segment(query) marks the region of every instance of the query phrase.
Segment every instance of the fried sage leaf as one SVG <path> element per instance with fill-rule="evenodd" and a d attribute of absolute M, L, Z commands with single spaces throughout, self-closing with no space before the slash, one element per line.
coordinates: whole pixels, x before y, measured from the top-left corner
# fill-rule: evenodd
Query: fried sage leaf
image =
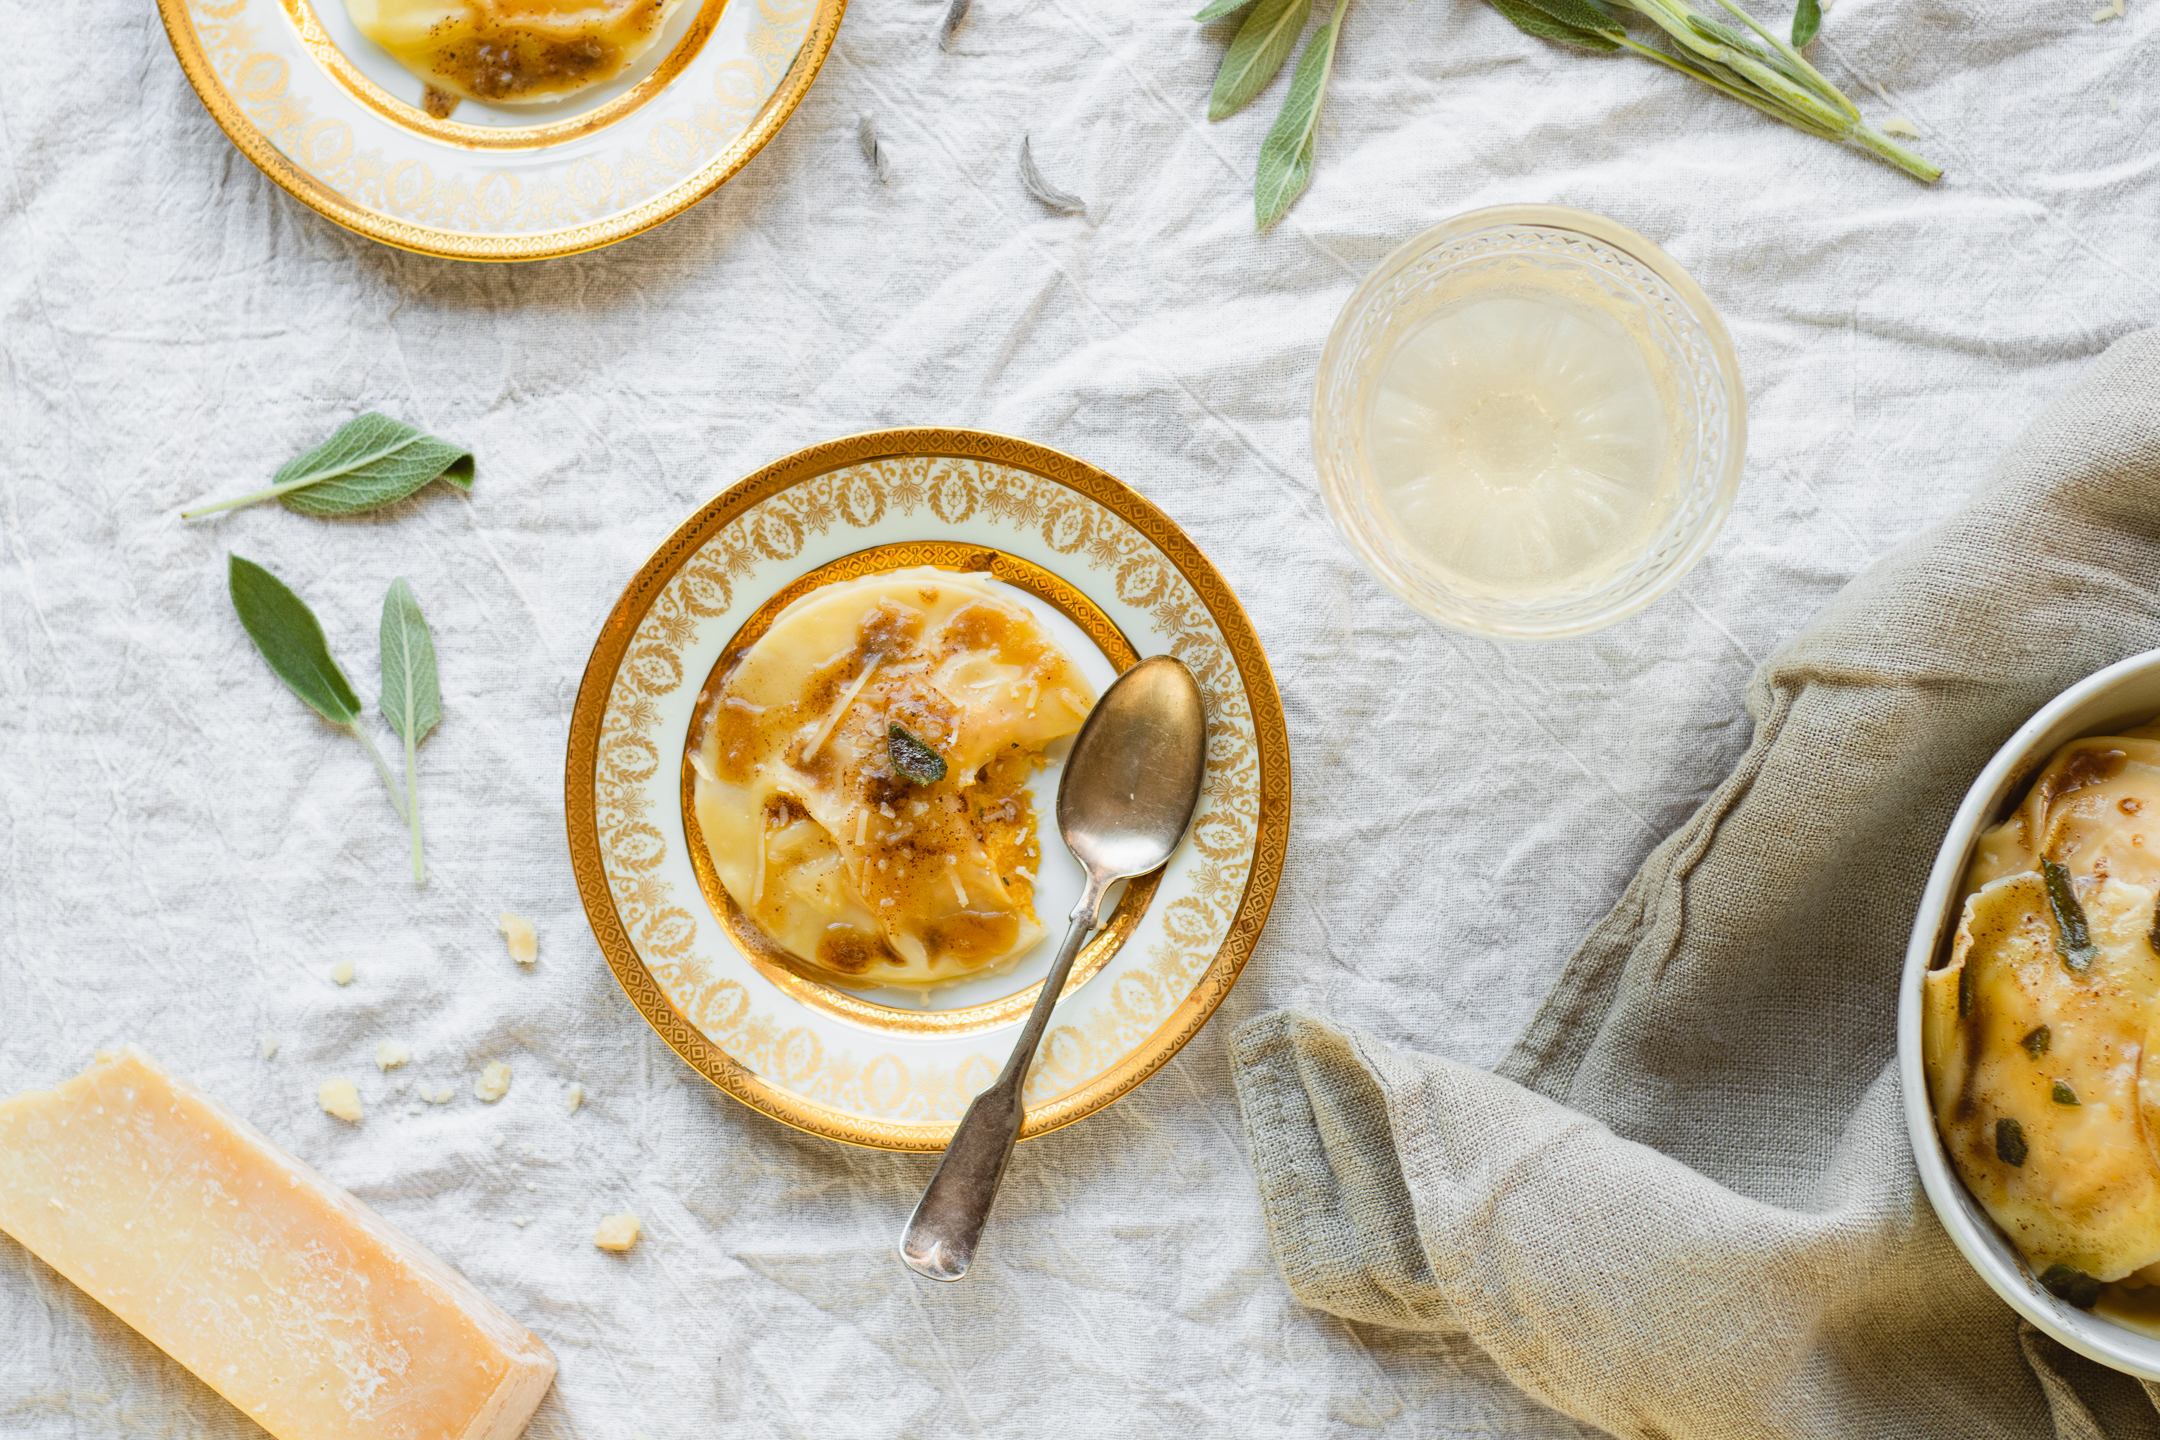
<path fill-rule="evenodd" d="M 2051 1028 L 2047 1025 L 2043 1024 L 2028 1032 L 2018 1043 L 2034 1060 L 2048 1053 L 2051 1045 Z M 1961 1015 L 1969 1012 L 1969 1004 L 1961 1007 Z"/>
<path fill-rule="evenodd" d="M 2102 1291 L 2102 1282 L 2085 1272 L 2065 1263 L 2058 1262 L 2049 1266 L 2039 1277 L 2042 1286 L 2078 1309 L 2092 1309 Z"/>
<path fill-rule="evenodd" d="M 476 472 L 473 453 L 376 412 L 355 417 L 324 443 L 284 464 L 274 475 L 271 486 L 236 498 L 181 512 L 184 519 L 276 499 L 297 512 L 321 516 L 342 516 L 364 512 L 401 500 L 439 477 L 469 492 Z"/>
<path fill-rule="evenodd" d="M 2048 900 L 2057 928 L 2056 948 L 2065 966 L 2075 974 L 2087 971 L 2099 952 L 2091 939 L 2087 916 L 2075 893 L 2068 870 L 2055 860 L 2042 858 L 2041 865 Z"/>
<path fill-rule="evenodd" d="M 2078 1106 L 2080 1102 L 2073 1087 L 2059 1079 L 2052 1082 L 2051 1098 L 2055 1104 L 2067 1106 Z"/>
<path fill-rule="evenodd" d="M 414 879 L 417 884 L 425 879 L 416 773 L 416 747 L 440 721 L 441 711 L 436 656 L 431 633 L 409 583 L 400 577 L 392 582 L 384 601 L 380 626 L 382 684 L 381 711 L 404 742 L 406 789 L 405 814 L 410 830 Z"/>
<path fill-rule="evenodd" d="M 229 556 L 229 593 L 238 617 L 271 669 L 295 694 L 327 720 L 354 735 L 373 758 L 401 818 L 405 813 L 386 763 L 360 723 L 361 705 L 357 694 L 329 650 L 321 624 L 310 608 L 286 585 L 266 569 L 234 554 Z"/>
<path fill-rule="evenodd" d="M 1995 1148 L 1999 1159 L 2014 1167 L 2022 1167 L 2028 1155 L 2028 1145 L 2021 1122 L 2014 1118 L 2005 1117 L 1998 1120 L 1995 1129 Z"/>
<path fill-rule="evenodd" d="M 947 766 L 943 758 L 922 739 L 897 722 L 891 722 L 888 731 L 888 752 L 894 769 L 909 780 L 919 784 L 931 784 L 945 779 Z"/>

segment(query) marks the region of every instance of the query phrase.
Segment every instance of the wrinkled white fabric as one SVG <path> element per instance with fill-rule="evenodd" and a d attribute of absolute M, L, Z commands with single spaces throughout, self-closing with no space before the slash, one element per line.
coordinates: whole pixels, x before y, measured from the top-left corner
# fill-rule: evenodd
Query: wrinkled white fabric
<path fill-rule="evenodd" d="M 1580 56 L 1528 39 L 1470 0 L 1356 0 L 1349 12 L 1311 191 L 1276 232 L 1251 234 L 1251 165 L 1287 79 L 1228 123 L 1202 118 L 1228 28 L 1192 26 L 1189 5 L 977 0 L 949 55 L 934 45 L 944 0 L 856 0 L 828 65 L 786 131 L 719 195 L 649 236 L 560 263 L 492 269 L 411 257 L 345 234 L 282 194 L 226 143 L 189 89 L 145 0 L 10 6 L 0 75 L 0 1093 L 53 1082 L 113 1041 L 136 1040 L 435 1249 L 551 1343 L 564 1368 L 531 1433 L 545 1439 L 1141 1434 L 1577 1436 L 1464 1342 L 1356 1325 L 1298 1306 L 1273 1271 L 1224 1056 L 1236 1022 L 1295 1005 L 1392 1044 L 1492 1065 L 1649 849 L 1697 807 L 1748 743 L 1742 694 L 1753 666 L 1872 558 L 1951 508 L 2085 359 L 2160 312 L 2149 256 L 2160 203 L 2160 6 L 2094 25 L 2094 1 L 1840 0 L 1816 56 L 1876 119 L 1908 115 L 1950 176 L 1931 190 L 1640 62 Z M 954 1289 L 915 1283 L 891 1244 L 932 1163 L 812 1141 L 734 1105 L 677 1062 L 621 998 L 583 924 L 562 838 L 562 744 L 588 645 L 625 580 L 694 503 L 789 449 L 858 429 L 917 422 L 999 428 L 1082 454 L 1165 506 L 1238 586 L 1278 670 L 1297 758 L 1294 844 L 1268 935 L 1219 1019 L 1131 1099 L 1020 1151 L 977 1274 Z M 1606 213 L 1663 244 L 1722 307 L 1750 392 L 1750 461 L 1736 510 L 1703 566 L 1649 611 L 1598 636 L 1537 648 L 1494 646 L 1431 627 L 1367 580 L 1326 523 L 1307 450 L 1307 397 L 1325 333 L 1358 277 L 1414 231 L 1473 205 L 1554 200 Z M 395 818 L 366 757 L 278 686 L 240 633 L 223 593 L 227 549 L 271 565 L 313 602 L 362 691 L 373 695 L 376 610 L 390 577 L 413 582 L 440 646 L 446 719 L 421 754 L 433 879 L 413 891 Z M 244 1436 L 250 1424 L 10 1241 L 0 1246 L 0 1432 L 21 1437 Z M 247 485 L 363 408 L 386 409 L 477 448 L 479 484 L 346 524 L 264 509 L 183 525 L 181 505 Z M 1020 188 L 1023 133 L 1048 179 L 1088 201 L 1087 218 L 1048 216 Z M 316 1109 L 313 1086 L 333 1073 L 359 1081 L 370 1118 L 351 1130 Z M 521 973 L 493 930 L 503 907 L 539 922 L 542 959 Z M 640 1213 L 647 1238 L 622 1258 L 591 1247 L 600 1214 Z M 409 1117 L 392 1084 L 453 1084 L 456 1103 Z M 471 1078 L 494 1058 L 516 1072 L 499 1106 L 473 1100 Z M 880 186 L 857 149 L 867 113 L 893 164 Z M 386 1077 L 370 1061 L 380 1038 L 411 1045 L 412 1065 Z"/>

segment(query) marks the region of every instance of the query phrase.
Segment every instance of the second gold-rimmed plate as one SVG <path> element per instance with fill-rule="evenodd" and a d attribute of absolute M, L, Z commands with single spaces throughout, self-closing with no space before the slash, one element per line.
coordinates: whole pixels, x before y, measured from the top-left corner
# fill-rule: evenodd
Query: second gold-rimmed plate
<path fill-rule="evenodd" d="M 200 98 L 235 145 L 284 189 L 321 214 L 372 239 L 423 253 L 474 260 L 522 260 L 574 253 L 614 242 L 673 217 L 726 181 L 779 130 L 815 77 L 836 35 L 846 0 L 681 0 L 662 37 L 623 77 L 567 99 L 539 106 L 488 106 L 465 100 L 446 118 L 427 113 L 421 81 L 357 32 L 340 0 L 157 0 L 176 55 Z"/>
<path fill-rule="evenodd" d="M 927 564 L 983 577 L 1047 623 L 1099 686 L 1141 654 L 1176 653 L 1196 672 L 1209 708 L 1209 781 L 1190 837 L 1162 873 L 1131 885 L 1075 970 L 1027 1087 L 1027 1136 L 1070 1123 L 1130 1091 L 1195 1033 L 1233 984 L 1266 921 L 1287 840 L 1290 801 L 1287 739 L 1280 704 L 1256 635 L 1221 576 L 1161 512 L 1104 472 L 1029 442 L 964 430 L 898 430 L 853 437 L 798 453 L 737 484 L 686 521 L 631 582 L 595 646 L 573 717 L 565 783 L 571 852 L 587 914 L 612 969 L 647 1020 L 694 1067 L 744 1103 L 815 1134 L 893 1150 L 941 1149 L 971 1097 L 997 1073 L 1050 957 L 1028 955 L 1008 974 L 929 992 L 849 991 L 825 983 L 762 946 L 717 884 L 690 816 L 684 751 L 709 677 L 795 597 L 832 580 Z M 1039 913 L 1059 929 L 1058 866 L 1072 863 L 1046 825 Z"/>

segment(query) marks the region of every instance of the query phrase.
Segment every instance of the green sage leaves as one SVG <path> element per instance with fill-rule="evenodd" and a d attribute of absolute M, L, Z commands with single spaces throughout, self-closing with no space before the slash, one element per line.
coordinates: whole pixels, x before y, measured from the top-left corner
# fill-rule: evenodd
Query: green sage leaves
<path fill-rule="evenodd" d="M 410 830 L 413 871 L 416 884 L 425 880 L 416 774 L 416 748 L 440 721 L 440 694 L 432 635 L 409 584 L 400 577 L 392 582 L 384 601 L 380 627 L 382 687 L 381 712 L 404 742 L 406 789 L 405 814 Z"/>
<path fill-rule="evenodd" d="M 1320 114 L 1339 41 L 1348 0 L 1338 0 L 1331 16 L 1307 42 L 1283 105 L 1262 143 L 1255 181 L 1255 228 L 1265 230 L 1275 223 L 1310 183 Z M 1205 24 L 1249 7 L 1222 61 L 1209 103 L 1208 118 L 1216 121 L 1238 112 L 1269 84 L 1288 59 L 1313 10 L 1313 0 L 1213 0 L 1194 17 Z"/>
<path fill-rule="evenodd" d="M 289 509 L 317 516 L 345 516 L 364 512 L 401 500 L 439 477 L 469 492 L 476 472 L 473 453 L 378 413 L 369 412 L 349 422 L 324 443 L 284 464 L 275 474 L 269 487 L 236 498 L 182 511 L 184 519 L 278 498 Z"/>
<path fill-rule="evenodd" d="M 1313 35 L 1301 57 L 1283 107 L 1261 146 L 1255 192 L 1256 229 L 1265 230 L 1274 224 L 1310 184 L 1318 125 L 1348 0 L 1338 0 L 1331 18 Z"/>
<path fill-rule="evenodd" d="M 402 578 L 393 583 L 385 600 L 381 625 L 382 713 L 405 742 L 406 784 L 403 798 L 386 762 L 361 723 L 362 707 L 357 693 L 331 654 L 323 628 L 312 610 L 285 584 L 264 568 L 236 555 L 229 556 L 229 593 L 241 623 L 274 673 L 315 712 L 354 735 L 375 762 L 398 816 L 410 825 L 415 882 L 423 880 L 415 749 L 440 720 L 440 697 L 432 637 L 409 585 Z"/>

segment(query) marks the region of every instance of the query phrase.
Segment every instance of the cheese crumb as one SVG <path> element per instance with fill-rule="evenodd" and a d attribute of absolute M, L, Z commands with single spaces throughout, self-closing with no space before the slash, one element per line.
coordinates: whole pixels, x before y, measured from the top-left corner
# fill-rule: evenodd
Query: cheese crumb
<path fill-rule="evenodd" d="M 568 1088 L 565 1096 L 566 1106 L 566 1113 L 573 1114 L 581 1107 L 585 1097 L 584 1087 L 578 1083 L 571 1083 Z"/>
<path fill-rule="evenodd" d="M 604 1217 L 599 1223 L 594 1242 L 598 1248 L 619 1252 L 628 1251 L 640 1237 L 641 1223 L 637 1216 L 628 1213 Z"/>
<path fill-rule="evenodd" d="M 357 1088 L 349 1079 L 335 1078 L 322 1081 L 317 1089 L 317 1100 L 323 1111 L 335 1118 L 357 1125 L 363 1122 L 364 1114 Z"/>
<path fill-rule="evenodd" d="M 2108 107 L 2110 114 L 2120 112 L 2120 102 L 2117 96 L 2111 94 L 2106 97 Z"/>
<path fill-rule="evenodd" d="M 410 1049 L 402 1043 L 386 1040 L 377 1045 L 374 1058 L 379 1070 L 386 1072 L 408 1062 L 411 1057 Z"/>
<path fill-rule="evenodd" d="M 330 978 L 340 986 L 349 985 L 355 978 L 355 964 L 349 958 L 335 963 L 330 970 Z"/>
<path fill-rule="evenodd" d="M 2103 23 L 2111 19 L 2122 17 L 2125 13 L 2124 0 L 2110 0 L 2110 3 L 2100 7 L 2093 12 L 2091 18 L 2094 24 Z"/>
<path fill-rule="evenodd" d="M 537 933 L 530 921 L 510 912 L 502 912 L 498 918 L 498 927 L 505 938 L 510 956 L 519 964 L 530 965 L 536 961 L 538 950 Z"/>
<path fill-rule="evenodd" d="M 1905 116 L 1900 115 L 1891 117 L 1883 122 L 1881 129 L 1883 134 L 1913 138 L 1919 138 L 1920 132 L 1914 122 Z"/>
<path fill-rule="evenodd" d="M 274 1059 L 279 1051 L 280 1045 L 279 1039 L 275 1037 L 264 1037 L 260 1043 L 260 1051 L 262 1058 L 266 1061 Z"/>
<path fill-rule="evenodd" d="M 494 1103 L 503 1098 L 510 1088 L 512 1077 L 511 1067 L 506 1062 L 496 1061 L 489 1064 L 474 1082 L 474 1095 L 483 1102 Z"/>

